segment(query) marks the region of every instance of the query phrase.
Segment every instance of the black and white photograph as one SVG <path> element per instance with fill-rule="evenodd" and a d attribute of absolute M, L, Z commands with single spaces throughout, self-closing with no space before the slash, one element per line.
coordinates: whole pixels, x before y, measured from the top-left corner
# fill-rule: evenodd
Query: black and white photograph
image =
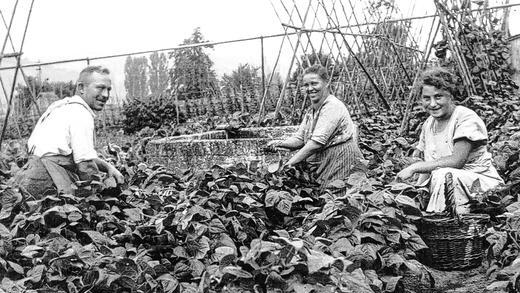
<path fill-rule="evenodd" d="M 469 292 L 520 293 L 520 0 L 68 0 L 0 0 L 0 293 L 464 293 Z"/>

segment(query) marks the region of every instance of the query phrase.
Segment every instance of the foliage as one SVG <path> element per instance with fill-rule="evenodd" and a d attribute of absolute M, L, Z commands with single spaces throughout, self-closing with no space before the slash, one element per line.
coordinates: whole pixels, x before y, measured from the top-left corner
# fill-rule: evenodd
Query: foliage
<path fill-rule="evenodd" d="M 75 92 L 75 83 L 71 81 L 67 82 L 53 82 L 46 78 L 43 82 L 39 77 L 27 76 L 25 84 L 17 84 L 16 89 L 17 95 L 14 101 L 14 113 L 26 113 L 37 104 L 40 111 L 45 109 L 48 105 L 43 103 L 47 102 L 49 103 L 55 101 L 41 101 L 44 100 L 41 96 L 50 95 L 54 95 L 55 100 L 67 97 L 73 96 Z"/>
<path fill-rule="evenodd" d="M 258 112 L 258 99 L 263 95 L 262 91 L 261 78 L 259 74 L 259 68 L 248 64 L 241 64 L 229 74 L 224 74 L 220 83 L 221 85 L 221 91 L 226 94 L 229 112 L 232 113 L 236 110 L 239 110 L 243 112 L 250 112 L 248 111 Z M 231 94 L 235 97 L 240 99 L 240 108 L 234 109 L 232 103 L 230 106 L 229 101 Z"/>
<path fill-rule="evenodd" d="M 128 56 L 125 62 L 125 81 L 124 83 L 127 94 L 127 99 L 134 99 L 143 98 L 148 95 L 148 77 L 147 73 L 148 67 L 148 60 L 145 56 L 141 57 L 134 57 Z"/>
<path fill-rule="evenodd" d="M 177 107 L 174 101 L 170 98 L 163 95 L 155 96 L 152 95 L 147 98 L 142 100 L 136 99 L 129 101 L 123 105 L 123 113 L 125 117 L 123 120 L 124 128 L 125 133 L 133 133 L 147 127 L 157 129 L 164 125 L 169 125 L 177 123 Z M 179 113 L 180 123 L 185 121 L 183 114 Z"/>
<path fill-rule="evenodd" d="M 486 289 L 495 292 L 520 292 L 520 204 L 518 201 L 507 206 L 506 213 L 498 217 L 499 221 L 495 227 L 489 229 L 487 233 L 487 241 L 490 245 L 487 251 L 488 260 L 490 264 L 486 274 L 494 280 Z"/>
<path fill-rule="evenodd" d="M 261 87 L 261 78 L 259 74 L 259 67 L 255 67 L 251 65 L 246 63 L 247 64 L 239 64 L 237 68 L 232 71 L 231 74 L 224 74 L 221 81 L 222 89 L 225 92 L 229 91 L 242 92 L 246 91 L 249 92 L 253 92 L 258 91 Z"/>
<path fill-rule="evenodd" d="M 88 289 L 94 292 L 120 292 L 125 290 L 137 292 L 197 292 L 306 292 L 324 290 L 328 292 L 425 292 L 433 286 L 430 271 L 416 260 L 425 247 L 414 224 L 420 215 L 419 191 L 406 184 L 389 184 L 405 163 L 412 149 L 411 139 L 394 135 L 399 120 L 394 116 L 379 115 L 362 123 L 360 129 L 361 146 L 369 168 L 368 177 L 357 173 L 344 180 L 334 181 L 324 193 L 303 166 L 293 169 L 280 169 L 279 162 L 269 166 L 239 165 L 226 169 L 216 166 L 210 170 L 196 174 L 189 170 L 176 175 L 160 166 L 147 166 L 140 161 L 130 161 L 130 152 L 120 150 L 114 159 L 126 176 L 130 187 L 120 190 L 108 188 L 100 190 L 101 185 L 95 182 L 90 190 L 81 190 L 79 195 L 47 196 L 41 201 L 21 201 L 18 192 L 4 185 L 1 192 L 0 231 L 0 274 L 3 278 L 0 288 L 7 292 L 17 290 L 61 290 L 65 292 L 80 292 Z M 517 279 L 518 237 L 517 230 L 518 214 L 509 203 L 519 191 L 514 188 L 496 198 L 488 196 L 489 201 L 508 203 L 506 214 L 496 217 L 497 223 L 488 233 L 491 288 L 514 288 Z M 499 169 L 510 183 L 520 168 L 508 162 L 520 154 L 519 148 L 514 148 L 503 158 L 499 158 Z M 493 145 L 492 150 L 504 152 L 503 146 L 519 147 L 514 138 L 506 143 Z M 245 125 L 252 116 L 235 116 L 237 124 Z M 337 196 L 335 192 L 345 187 L 349 188 L 344 196 Z M 192 131 L 200 132 L 202 125 L 191 124 Z M 217 121 L 208 121 L 203 123 L 214 128 Z"/>
<path fill-rule="evenodd" d="M 455 37 L 460 46 L 460 50 L 470 72 L 470 78 L 475 87 L 475 92 L 461 83 L 461 91 L 466 98 L 473 91 L 477 96 L 466 99 L 468 106 L 476 111 L 485 120 L 488 130 L 496 130 L 503 125 L 517 120 L 516 114 L 520 109 L 517 104 L 519 100 L 516 91 L 518 87 L 512 79 L 513 72 L 510 61 L 510 48 L 506 33 L 501 27 L 500 19 L 496 18 L 490 13 L 484 17 L 479 17 L 471 13 L 468 7 L 462 12 L 462 20 L 448 23 L 450 30 L 443 30 L 444 39 L 435 44 L 435 54 L 440 60 L 441 65 L 454 68 L 462 76 L 461 71 L 455 60 L 454 53 L 450 50 L 447 33 L 457 32 Z M 474 3 L 479 6 L 483 5 L 483 1 Z"/>
<path fill-rule="evenodd" d="M 277 170 L 279 165 L 260 170 L 253 166 L 239 166 L 226 170 L 217 166 L 203 174 L 196 175 L 189 171 L 176 175 L 159 166 L 149 167 L 137 161 L 133 168 L 126 164 L 120 166 L 127 174 L 130 187 L 124 190 L 109 188 L 110 183 L 93 182 L 91 186 L 79 190 L 77 195 L 44 196 L 41 200 L 24 200 L 17 190 L 5 187 L 2 191 L 0 270 L 2 278 L 0 288 L 7 292 L 42 289 L 80 292 L 86 289 L 97 292 L 139 291 L 144 292 L 249 292 L 266 291 L 307 292 L 311 290 L 334 290 L 364 292 L 386 291 L 391 292 L 402 290 L 403 280 L 400 275 L 405 272 L 427 281 L 429 272 L 413 258 L 417 252 L 425 248 L 412 223 L 413 215 L 402 212 L 402 205 L 410 205 L 408 211 L 415 210 L 413 200 L 406 197 L 400 188 L 382 189 L 381 183 L 356 174 L 346 182 L 335 182 L 330 188 L 336 189 L 347 184 L 352 187 L 346 197 L 339 198 L 328 192 L 322 194 L 313 179 L 300 169 Z"/>
<path fill-rule="evenodd" d="M 42 81 L 39 77 L 27 76 L 24 84 L 19 83 L 16 87 L 17 95 L 13 98 L 11 117 L 6 130 L 5 138 L 13 139 L 25 137 L 29 136 L 39 116 L 51 103 L 61 98 L 73 96 L 75 92 L 75 83 L 71 81 L 67 82 L 57 81 L 50 81 L 48 78 Z"/>
<path fill-rule="evenodd" d="M 149 75 L 149 85 L 150 91 L 152 95 L 157 95 L 161 94 L 165 91 L 168 86 L 168 77 L 169 79 L 168 73 L 167 58 L 164 53 L 153 52 L 155 53 L 150 54 L 149 58 L 150 62 L 148 69 Z"/>
<path fill-rule="evenodd" d="M 212 68 L 214 63 L 206 52 L 205 48 L 213 48 L 209 45 L 207 46 L 200 46 L 184 48 L 176 50 L 170 54 L 169 58 L 173 60 L 173 66 L 169 73 L 170 75 L 170 87 L 175 90 L 179 90 L 182 94 L 180 99 L 190 99 L 195 100 L 214 95 L 217 88 L 217 82 L 214 70 Z M 184 40 L 181 45 L 186 45 L 197 44 L 206 42 L 199 28 L 196 28 L 190 38 Z"/>

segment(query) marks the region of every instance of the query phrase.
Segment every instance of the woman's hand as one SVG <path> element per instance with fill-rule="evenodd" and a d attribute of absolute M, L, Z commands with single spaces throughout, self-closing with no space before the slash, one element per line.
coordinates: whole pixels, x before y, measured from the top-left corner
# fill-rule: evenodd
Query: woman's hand
<path fill-rule="evenodd" d="M 396 175 L 397 179 L 398 180 L 405 181 L 411 178 L 415 173 L 415 172 L 412 167 L 413 166 L 410 166 L 402 170 Z"/>
<path fill-rule="evenodd" d="M 275 140 L 271 141 L 267 143 L 267 147 L 274 148 L 278 147 L 282 144 L 283 140 Z"/>

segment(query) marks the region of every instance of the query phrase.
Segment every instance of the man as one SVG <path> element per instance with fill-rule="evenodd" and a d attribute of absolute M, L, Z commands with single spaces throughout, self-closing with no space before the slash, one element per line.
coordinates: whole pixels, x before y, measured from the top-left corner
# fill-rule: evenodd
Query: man
<path fill-rule="evenodd" d="M 108 69 L 100 66 L 89 66 L 82 70 L 77 81 L 76 95 L 52 103 L 38 121 L 28 141 L 28 146 L 30 158 L 27 164 L 12 178 L 13 184 L 37 199 L 41 198 L 46 191 L 54 188 L 58 193 L 73 194 L 76 188 L 74 182 L 80 180 L 91 180 L 93 175 L 97 174 L 100 170 L 107 173 L 108 177 L 112 177 L 119 183 L 124 183 L 124 177 L 115 167 L 98 157 L 94 147 L 94 111 L 101 111 L 109 98 L 111 87 L 111 82 Z"/>

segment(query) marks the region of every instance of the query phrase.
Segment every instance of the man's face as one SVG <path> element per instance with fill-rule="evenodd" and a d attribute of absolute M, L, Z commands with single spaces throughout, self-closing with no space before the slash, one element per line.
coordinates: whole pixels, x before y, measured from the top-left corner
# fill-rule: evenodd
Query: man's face
<path fill-rule="evenodd" d="M 97 111 L 102 110 L 106 102 L 108 101 L 111 89 L 111 80 L 109 75 L 103 74 L 97 72 L 93 72 L 87 79 L 80 88 L 80 95 L 83 99 L 89 106 L 92 110 Z"/>

